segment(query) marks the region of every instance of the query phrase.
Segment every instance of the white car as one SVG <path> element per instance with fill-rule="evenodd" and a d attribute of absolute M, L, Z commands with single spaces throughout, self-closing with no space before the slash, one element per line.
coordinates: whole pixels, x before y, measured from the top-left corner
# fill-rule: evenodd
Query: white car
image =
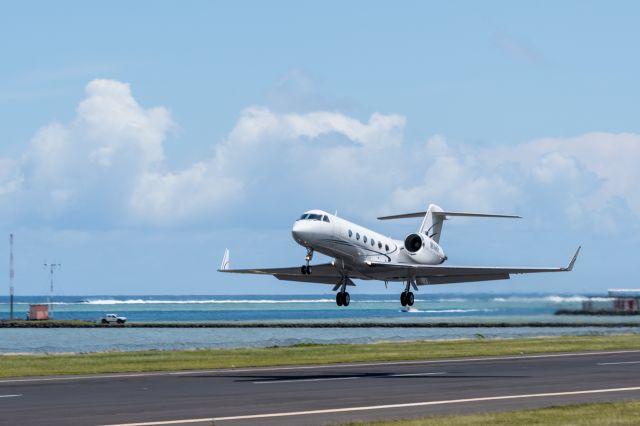
<path fill-rule="evenodd" d="M 102 317 L 100 322 L 103 324 L 113 324 L 111 323 L 123 324 L 126 322 L 127 318 L 125 317 L 119 316 L 116 314 L 106 314 L 106 315 Z"/>

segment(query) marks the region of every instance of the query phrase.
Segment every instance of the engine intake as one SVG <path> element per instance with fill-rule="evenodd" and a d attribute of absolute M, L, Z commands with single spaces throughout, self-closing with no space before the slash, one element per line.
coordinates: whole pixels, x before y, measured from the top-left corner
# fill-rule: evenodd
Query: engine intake
<path fill-rule="evenodd" d="M 418 234 L 410 234 L 405 238 L 404 245 L 407 251 L 414 253 L 418 252 L 422 247 L 423 245 L 423 241 L 422 237 Z"/>

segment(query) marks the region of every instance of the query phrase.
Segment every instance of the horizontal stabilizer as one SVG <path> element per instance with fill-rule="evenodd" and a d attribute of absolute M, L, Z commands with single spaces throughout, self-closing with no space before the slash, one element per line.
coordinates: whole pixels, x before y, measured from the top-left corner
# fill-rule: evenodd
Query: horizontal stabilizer
<path fill-rule="evenodd" d="M 431 213 L 435 216 L 445 217 L 474 217 L 497 218 L 522 218 L 521 216 L 515 215 L 493 214 L 478 213 L 458 212 L 435 212 L 435 211 Z M 423 211 L 421 212 L 409 213 L 403 214 L 386 216 L 378 217 L 378 220 L 391 220 L 395 219 L 416 218 L 424 218 L 428 211 Z"/>

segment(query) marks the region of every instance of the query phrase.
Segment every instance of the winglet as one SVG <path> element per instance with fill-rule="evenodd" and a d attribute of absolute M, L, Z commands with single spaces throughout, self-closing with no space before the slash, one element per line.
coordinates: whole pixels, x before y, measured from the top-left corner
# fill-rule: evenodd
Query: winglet
<path fill-rule="evenodd" d="M 581 249 L 581 246 L 579 246 L 576 251 L 573 257 L 570 262 L 566 268 L 563 269 L 566 271 L 572 271 L 573 268 L 578 256 Z"/>
<path fill-rule="evenodd" d="M 223 257 L 223 258 L 219 271 L 224 271 L 229 269 L 229 250 L 227 249 L 226 248 Z"/>

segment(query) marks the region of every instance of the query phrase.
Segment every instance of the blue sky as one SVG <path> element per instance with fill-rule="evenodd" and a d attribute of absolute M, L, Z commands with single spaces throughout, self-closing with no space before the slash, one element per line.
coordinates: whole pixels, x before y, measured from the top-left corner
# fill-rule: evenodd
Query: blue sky
<path fill-rule="evenodd" d="M 375 223 L 376 215 L 418 210 L 433 202 L 450 209 L 516 213 L 526 218 L 518 221 L 454 220 L 447 222 L 442 242 L 452 264 L 558 265 L 566 262 L 579 243 L 585 248 L 573 273 L 516 278 L 506 282 L 434 287 L 425 291 L 602 292 L 611 287 L 638 287 L 636 265 L 640 239 L 640 167 L 638 18 L 640 6 L 633 2 L 564 2 L 548 5 L 538 2 L 319 2 L 111 2 L 103 4 L 64 1 L 53 3 L 23 2 L 4 6 L 0 21 L 0 225 L 7 244 L 0 244 L 0 256 L 8 257 L 8 235 L 16 234 L 16 294 L 43 294 L 48 287 L 43 261 L 61 261 L 57 292 L 64 294 L 182 294 L 313 293 L 328 291 L 329 287 L 286 283 L 267 278 L 231 277 L 215 273 L 225 246 L 231 249 L 233 267 L 300 265 L 305 251 L 290 238 L 290 226 L 301 211 L 319 207 L 401 239 L 418 226 L 418 222 Z M 381 283 L 363 283 L 355 292 L 385 291 Z"/>

